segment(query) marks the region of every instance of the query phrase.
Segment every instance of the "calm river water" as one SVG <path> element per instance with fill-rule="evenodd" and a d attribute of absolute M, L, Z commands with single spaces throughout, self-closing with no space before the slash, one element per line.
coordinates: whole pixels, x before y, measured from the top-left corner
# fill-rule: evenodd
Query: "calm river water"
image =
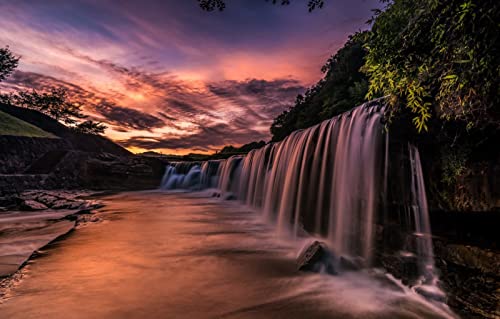
<path fill-rule="evenodd" d="M 83 225 L 63 240 L 45 250 L 42 255 L 28 264 L 0 302 L 0 318 L 66 318 L 337 318 L 442 318 L 445 314 L 414 294 L 375 279 L 372 275 L 356 273 L 334 276 L 300 273 L 296 271 L 295 257 L 304 243 L 276 238 L 272 227 L 260 219 L 258 214 L 234 202 L 222 201 L 198 194 L 150 192 L 135 192 L 104 197 L 105 207 L 98 212 L 102 222 Z"/>

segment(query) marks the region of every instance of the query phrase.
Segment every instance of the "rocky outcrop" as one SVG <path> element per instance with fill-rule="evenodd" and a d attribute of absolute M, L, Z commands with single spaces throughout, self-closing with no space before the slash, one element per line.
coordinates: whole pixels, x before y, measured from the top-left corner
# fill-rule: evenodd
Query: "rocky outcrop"
<path fill-rule="evenodd" d="M 86 191 L 43 190 L 32 190 L 9 195 L 9 194 L 0 197 L 0 211 L 24 211 L 59 210 L 72 210 L 80 212 L 99 208 L 102 206 L 96 201 L 87 199 L 96 192 Z"/>
<path fill-rule="evenodd" d="M 119 157 L 108 154 L 100 154 L 96 156 L 88 158 L 81 176 L 83 179 L 82 183 L 85 187 L 93 189 L 148 189 L 157 188 L 160 184 L 165 168 L 165 164 L 161 161 L 155 158 L 139 157 Z"/>
<path fill-rule="evenodd" d="M 44 174 L 18 174 L 0 175 L 0 193 L 6 193 L 19 192 L 31 189 L 81 189 L 104 190 L 128 190 L 153 189 L 159 186 L 165 167 L 164 163 L 159 159 L 134 156 L 117 156 L 106 153 L 92 153 L 70 150 L 55 164 L 48 162 L 43 158 L 39 160 L 43 163 L 36 162 L 31 164 L 39 170 L 44 171 Z"/>
<path fill-rule="evenodd" d="M 70 143 L 63 139 L 57 138 L 36 138 L 17 136 L 0 136 L 0 174 L 21 174 L 33 163 L 49 152 L 58 150 L 59 151 L 70 150 L 72 147 Z"/>
<path fill-rule="evenodd" d="M 334 257 L 325 244 L 318 241 L 315 241 L 310 244 L 304 248 L 297 259 L 297 268 L 299 271 L 316 272 L 322 272 L 330 274 L 337 274 L 334 264 Z"/>
<path fill-rule="evenodd" d="M 443 219 L 435 220 L 436 230 L 432 239 L 433 245 L 435 265 L 440 287 L 446 294 L 446 303 L 464 318 L 498 318 L 500 314 L 500 253 L 496 245 L 495 234 L 486 227 L 480 226 L 489 220 L 492 229 L 499 224 L 485 213 L 476 217 L 480 221 L 469 222 L 474 219 L 474 214 L 469 213 L 467 219 L 463 215 L 457 214 L 458 221 L 450 222 L 448 227 L 442 226 Z M 415 234 L 404 231 L 400 224 L 394 223 L 389 223 L 385 225 L 379 225 L 376 236 L 377 249 L 380 253 L 376 256 L 376 266 L 386 269 L 397 278 L 401 279 L 404 284 L 411 286 L 419 284 L 419 268 L 417 256 L 411 248 L 415 241 Z M 468 229 L 470 234 L 460 233 L 461 229 Z M 452 220 L 453 216 L 446 215 L 447 220 Z M 452 229 L 458 230 L 458 234 L 450 230 Z M 469 239 L 471 234 L 475 240 Z M 483 234 L 479 235 L 482 228 Z M 440 223 L 442 227 L 437 227 Z"/>
<path fill-rule="evenodd" d="M 0 222 L 2 226 L 0 248 L 0 298 L 3 293 L 2 288 L 12 284 L 9 277 L 19 269 L 23 267 L 29 259 L 40 254 L 40 249 L 72 231 L 75 227 L 83 223 L 99 221 L 99 217 L 92 213 L 92 211 L 104 206 L 99 202 L 88 197 L 94 193 L 78 191 L 29 191 L 18 194 L 0 197 L 0 211 L 4 211 L 0 216 Z M 22 212 L 29 209 L 30 213 Z"/>
<path fill-rule="evenodd" d="M 57 136 L 57 138 L 36 138 L 17 136 L 0 136 L 0 193 L 14 193 L 29 189 L 94 189 L 127 190 L 155 188 L 159 186 L 165 166 L 161 159 L 136 156 L 125 149 L 102 136 L 78 133 L 53 119 L 37 111 L 6 105 L 0 103 L 0 110 L 25 121 Z"/>

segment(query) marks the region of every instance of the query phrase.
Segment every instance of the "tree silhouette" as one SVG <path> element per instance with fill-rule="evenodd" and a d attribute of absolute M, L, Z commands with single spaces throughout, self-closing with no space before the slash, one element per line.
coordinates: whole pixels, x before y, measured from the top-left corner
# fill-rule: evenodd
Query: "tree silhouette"
<path fill-rule="evenodd" d="M 30 91 L 18 91 L 16 94 L 3 95 L 3 101 L 18 106 L 37 110 L 57 120 L 71 125 L 76 123 L 78 119 L 82 119 L 87 117 L 81 113 L 81 104 L 69 102 L 68 97 L 67 90 L 63 88 L 51 88 L 45 92 L 39 92 L 34 89 Z"/>
<path fill-rule="evenodd" d="M 217 11 L 222 11 L 226 8 L 226 4 L 224 0 L 198 0 L 200 6 L 203 10 L 210 11 L 219 10 Z M 317 8 L 321 8 L 325 5 L 325 0 L 307 0 L 308 10 L 310 12 Z M 291 0 L 266 0 L 267 2 L 271 1 L 274 4 L 280 3 L 282 5 L 289 5 L 291 2 Z"/>
<path fill-rule="evenodd" d="M 40 92 L 34 89 L 30 91 L 20 91 L 13 93 L 0 95 L 0 102 L 26 108 L 37 110 L 59 121 L 80 132 L 94 134 L 102 134 L 107 127 L 101 123 L 87 120 L 80 122 L 88 117 L 82 113 L 82 103 L 71 102 L 66 88 L 50 88 L 48 91 Z"/>
<path fill-rule="evenodd" d="M 87 120 L 85 121 L 80 123 L 75 126 L 75 130 L 81 133 L 92 134 L 103 134 L 105 130 L 107 127 L 103 124 L 99 122 L 95 122 L 91 120 Z"/>
<path fill-rule="evenodd" d="M 19 57 L 14 56 L 14 55 L 10 50 L 8 46 L 4 48 L 0 48 L 0 82 L 3 80 L 13 72 L 18 65 L 19 59 Z"/>

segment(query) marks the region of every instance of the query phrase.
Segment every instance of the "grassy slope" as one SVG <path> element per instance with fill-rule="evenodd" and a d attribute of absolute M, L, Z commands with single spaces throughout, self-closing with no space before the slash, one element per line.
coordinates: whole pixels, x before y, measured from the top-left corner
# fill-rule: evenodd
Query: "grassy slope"
<path fill-rule="evenodd" d="M 28 123 L 10 115 L 0 111 L 0 135 L 22 136 L 33 137 L 58 138 L 56 136 Z"/>

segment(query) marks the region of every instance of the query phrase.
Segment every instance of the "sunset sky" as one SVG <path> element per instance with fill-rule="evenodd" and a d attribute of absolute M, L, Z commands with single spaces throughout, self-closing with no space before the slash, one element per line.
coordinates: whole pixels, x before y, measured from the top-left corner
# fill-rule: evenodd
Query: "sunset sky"
<path fill-rule="evenodd" d="M 307 0 L 294 0 L 290 6 L 275 6 L 263 0 L 227 0 L 227 9 L 222 12 L 205 12 L 200 9 L 196 0 L 46 0 L 42 1 L 0 0 L 0 47 L 8 46 L 21 60 L 18 70 L 0 86 L 2 92 L 20 88 L 46 88 L 52 86 L 66 86 L 74 98 L 85 102 L 85 112 L 93 119 L 105 122 L 108 128 L 105 135 L 134 152 L 154 150 L 172 154 L 201 153 L 213 152 L 225 145 L 239 145 L 258 140 L 270 140 L 269 128 L 273 118 L 292 104 L 296 96 L 322 77 L 320 69 L 329 56 L 342 46 L 348 35 L 367 27 L 366 22 L 371 15 L 371 9 L 380 6 L 377 0 L 327 0 L 324 9 L 307 13 Z"/>

